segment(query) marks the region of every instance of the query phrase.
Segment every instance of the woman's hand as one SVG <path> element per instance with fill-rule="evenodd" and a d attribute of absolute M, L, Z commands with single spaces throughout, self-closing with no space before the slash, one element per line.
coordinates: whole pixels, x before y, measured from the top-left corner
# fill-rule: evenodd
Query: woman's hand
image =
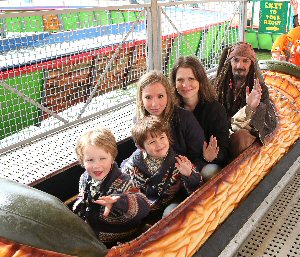
<path fill-rule="evenodd" d="M 104 214 L 102 214 L 106 217 L 108 217 L 109 214 L 114 203 L 117 202 L 120 197 L 121 196 L 114 196 L 108 195 L 110 196 L 103 196 L 99 198 L 100 199 L 94 201 L 94 203 L 95 203 L 105 206 Z"/>
<path fill-rule="evenodd" d="M 189 159 L 187 157 L 179 155 L 178 157 L 175 157 L 177 161 L 177 163 L 175 165 L 176 167 L 182 175 L 189 177 L 191 175 L 192 171 L 193 165 Z"/>
<path fill-rule="evenodd" d="M 213 134 L 210 138 L 209 144 L 208 145 L 206 141 L 204 141 L 203 148 L 203 155 L 204 159 L 208 162 L 212 162 L 217 156 L 219 152 L 219 148 L 218 146 L 216 137 L 213 136 Z"/>
<path fill-rule="evenodd" d="M 248 86 L 246 88 L 246 102 L 247 104 L 251 109 L 254 113 L 256 110 L 256 109 L 260 103 L 261 98 L 262 94 L 262 89 L 258 79 L 255 79 L 254 82 L 254 86 L 251 92 L 249 92 L 250 90 Z"/>

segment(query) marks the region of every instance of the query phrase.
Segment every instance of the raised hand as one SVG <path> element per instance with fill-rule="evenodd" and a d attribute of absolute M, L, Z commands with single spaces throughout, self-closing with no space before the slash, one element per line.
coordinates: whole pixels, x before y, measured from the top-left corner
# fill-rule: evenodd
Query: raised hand
<path fill-rule="evenodd" d="M 192 171 L 193 165 L 189 159 L 187 157 L 179 155 L 180 156 L 175 157 L 177 161 L 177 163 L 175 165 L 176 167 L 182 175 L 189 176 L 191 175 Z"/>
<path fill-rule="evenodd" d="M 298 13 L 298 0 L 290 0 L 290 5 L 291 5 L 293 9 L 294 15 L 297 15 Z"/>
<path fill-rule="evenodd" d="M 203 155 L 204 159 L 208 162 L 212 162 L 217 156 L 219 152 L 219 148 L 218 146 L 216 137 L 215 137 L 212 135 L 208 144 L 206 143 L 208 142 L 204 141 L 203 148 Z"/>
<path fill-rule="evenodd" d="M 108 217 L 109 214 L 114 203 L 117 202 L 120 197 L 121 196 L 114 196 L 108 195 L 110 196 L 103 196 L 99 198 L 100 199 L 94 201 L 94 203 L 95 203 L 105 206 L 104 214 L 102 214 L 106 217 Z"/>
<path fill-rule="evenodd" d="M 255 112 L 260 102 L 262 94 L 262 89 L 261 87 L 258 79 L 255 79 L 254 82 L 254 86 L 250 93 L 250 90 L 248 86 L 246 88 L 246 102 L 249 107 L 250 107 L 253 112 Z"/>

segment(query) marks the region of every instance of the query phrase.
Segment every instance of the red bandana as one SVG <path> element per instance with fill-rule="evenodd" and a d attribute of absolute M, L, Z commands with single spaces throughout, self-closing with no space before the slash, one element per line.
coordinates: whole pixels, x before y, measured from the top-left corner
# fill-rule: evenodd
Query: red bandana
<path fill-rule="evenodd" d="M 227 59 L 229 60 L 234 57 L 237 56 L 245 57 L 249 58 L 254 64 L 256 61 L 256 55 L 251 45 L 247 43 L 241 42 L 239 43 L 238 43 L 232 47 L 228 57 Z"/>

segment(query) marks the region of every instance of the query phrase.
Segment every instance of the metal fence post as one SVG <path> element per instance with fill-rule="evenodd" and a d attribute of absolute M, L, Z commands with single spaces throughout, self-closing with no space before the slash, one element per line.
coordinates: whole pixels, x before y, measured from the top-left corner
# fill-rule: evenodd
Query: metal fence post
<path fill-rule="evenodd" d="M 238 36 L 239 42 L 245 42 L 246 39 L 245 34 L 247 23 L 247 0 L 243 0 L 240 2 L 239 15 L 239 29 Z"/>
<path fill-rule="evenodd" d="M 150 12 L 148 8 L 147 14 L 147 18 L 146 22 L 147 26 L 147 71 L 154 69 L 161 70 L 162 68 L 162 62 L 161 58 L 162 54 L 161 31 L 161 15 L 160 8 L 157 3 L 157 0 L 151 0 L 151 3 Z"/>

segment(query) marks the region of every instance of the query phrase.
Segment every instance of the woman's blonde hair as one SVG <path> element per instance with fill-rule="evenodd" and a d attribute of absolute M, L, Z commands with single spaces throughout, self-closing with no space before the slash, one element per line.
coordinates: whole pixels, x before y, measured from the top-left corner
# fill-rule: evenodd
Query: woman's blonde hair
<path fill-rule="evenodd" d="M 178 105 L 177 100 L 175 96 L 174 88 L 171 85 L 167 77 L 161 72 L 157 70 L 153 70 L 145 74 L 139 79 L 138 84 L 137 90 L 136 105 L 136 116 L 137 120 L 141 119 L 146 116 L 150 115 L 150 114 L 145 108 L 143 104 L 142 97 L 142 92 L 146 87 L 151 85 L 155 83 L 159 83 L 165 88 L 167 96 L 167 104 L 165 110 L 164 110 L 162 119 L 167 122 L 169 122 L 171 118 L 173 113 L 174 107 Z"/>
<path fill-rule="evenodd" d="M 81 165 L 83 166 L 83 158 L 84 160 L 83 151 L 84 147 L 91 145 L 96 146 L 102 148 L 112 156 L 112 157 L 114 161 L 118 153 L 116 141 L 114 136 L 110 130 L 106 128 L 96 128 L 98 129 L 91 130 L 86 132 L 78 138 L 77 143 L 75 147 L 75 152 L 76 150 L 77 157 Z"/>

